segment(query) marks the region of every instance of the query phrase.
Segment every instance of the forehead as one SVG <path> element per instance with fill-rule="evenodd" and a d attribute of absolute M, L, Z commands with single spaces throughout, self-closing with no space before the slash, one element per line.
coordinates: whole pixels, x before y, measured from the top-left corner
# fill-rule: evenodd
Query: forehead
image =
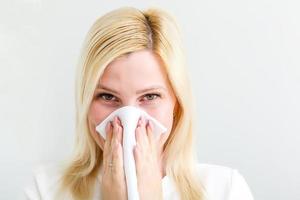
<path fill-rule="evenodd" d="M 167 83 L 166 74 L 162 61 L 155 54 L 150 51 L 146 50 L 141 50 L 143 51 L 138 51 L 121 57 L 115 60 L 108 65 L 105 70 L 100 80 L 100 83 L 105 83 L 109 82 L 110 83 L 115 82 L 131 84 L 138 83 L 136 84 L 158 83 L 165 84 Z"/>

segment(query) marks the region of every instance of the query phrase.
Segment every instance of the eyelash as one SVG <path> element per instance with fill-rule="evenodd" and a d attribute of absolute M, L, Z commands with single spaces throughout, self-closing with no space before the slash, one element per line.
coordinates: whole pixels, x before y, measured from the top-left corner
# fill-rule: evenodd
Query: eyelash
<path fill-rule="evenodd" d="M 97 95 L 97 99 L 100 98 L 101 98 L 105 101 L 111 101 L 111 99 L 107 100 L 102 98 L 105 96 L 110 96 L 112 98 L 117 98 L 113 95 L 108 93 L 101 93 Z M 158 93 L 148 93 L 150 94 L 146 94 L 142 97 L 153 95 L 157 96 L 153 99 L 148 100 L 151 101 L 152 101 L 156 99 L 156 98 L 160 98 L 162 96 Z"/>

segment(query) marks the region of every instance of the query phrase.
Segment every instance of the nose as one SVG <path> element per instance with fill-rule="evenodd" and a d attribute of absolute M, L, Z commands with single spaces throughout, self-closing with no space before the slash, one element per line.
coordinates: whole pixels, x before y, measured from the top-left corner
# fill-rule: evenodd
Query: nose
<path fill-rule="evenodd" d="M 124 102 L 121 104 L 121 107 L 128 106 L 132 106 L 139 107 L 139 106 L 138 102 L 134 99 L 127 99 L 122 101 Z"/>

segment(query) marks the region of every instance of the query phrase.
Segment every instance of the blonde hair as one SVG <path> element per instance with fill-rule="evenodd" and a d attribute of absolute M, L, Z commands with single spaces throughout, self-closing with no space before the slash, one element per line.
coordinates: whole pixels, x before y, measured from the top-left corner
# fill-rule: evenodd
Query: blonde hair
<path fill-rule="evenodd" d="M 124 7 L 112 11 L 97 19 L 88 32 L 83 46 L 81 55 L 78 66 L 76 85 L 76 142 L 73 154 L 66 166 L 62 176 L 59 193 L 68 192 L 72 198 L 76 200 L 83 199 L 90 199 L 93 193 L 98 169 L 102 162 L 102 151 L 93 138 L 89 129 L 87 117 L 97 83 L 107 65 L 115 59 L 124 55 L 141 50 L 148 49 L 159 57 L 163 62 L 170 82 L 176 96 L 178 104 L 171 133 L 165 144 L 164 149 L 166 161 L 166 174 L 173 179 L 182 199 L 187 200 L 200 200 L 204 199 L 204 191 L 194 168 L 196 164 L 196 158 L 193 147 L 193 125 L 194 115 L 193 106 L 194 102 L 189 83 L 183 49 L 181 42 L 181 34 L 177 24 L 172 16 L 161 9 L 151 8 L 143 11 L 130 7 Z"/>

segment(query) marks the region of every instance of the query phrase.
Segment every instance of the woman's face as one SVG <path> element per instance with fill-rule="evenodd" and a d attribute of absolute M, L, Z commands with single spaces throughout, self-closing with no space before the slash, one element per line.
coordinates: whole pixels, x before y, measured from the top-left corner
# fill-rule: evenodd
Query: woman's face
<path fill-rule="evenodd" d="M 95 127 L 105 119 L 112 112 L 121 107 L 130 105 L 138 107 L 143 110 L 163 124 L 167 129 L 167 131 L 159 141 L 161 146 L 165 143 L 171 131 L 173 123 L 173 114 L 176 102 L 176 98 L 169 83 L 161 61 L 150 51 L 145 50 L 141 50 L 122 57 L 115 60 L 108 65 L 98 83 L 98 86 L 94 93 L 94 95 L 88 115 L 89 127 L 93 137 L 102 150 L 104 146 L 104 140 L 102 136 L 96 132 Z"/>

